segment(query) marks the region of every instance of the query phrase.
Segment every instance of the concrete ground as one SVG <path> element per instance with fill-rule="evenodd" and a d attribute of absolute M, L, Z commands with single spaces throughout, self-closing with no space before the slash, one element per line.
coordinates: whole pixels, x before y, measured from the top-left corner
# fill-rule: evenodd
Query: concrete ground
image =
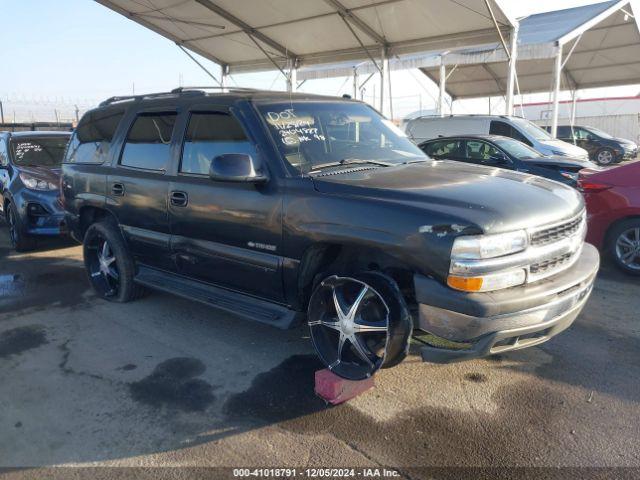
<path fill-rule="evenodd" d="M 318 367 L 305 328 L 285 332 L 224 314 L 199 304 L 156 292 L 131 304 L 111 304 L 94 297 L 84 273 L 80 247 L 62 242 L 43 242 L 36 252 L 19 255 L 9 250 L 6 227 L 0 224 L 0 467 L 76 466 L 157 466 L 296 467 L 393 466 L 406 477 L 423 478 L 417 467 L 633 467 L 640 468 L 640 315 L 639 279 L 627 277 L 605 265 L 586 309 L 570 329 L 544 345 L 490 359 L 443 366 L 421 363 L 415 353 L 399 366 L 376 375 L 377 387 L 347 404 L 330 408 L 313 395 L 313 373 Z M 21 477 L 39 469 L 4 474 Z"/>

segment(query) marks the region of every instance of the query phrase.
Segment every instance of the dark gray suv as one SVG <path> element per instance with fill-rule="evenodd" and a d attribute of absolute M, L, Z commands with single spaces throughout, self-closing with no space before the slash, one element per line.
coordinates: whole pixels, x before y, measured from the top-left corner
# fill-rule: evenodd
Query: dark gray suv
<path fill-rule="evenodd" d="M 88 277 L 98 294 L 109 301 L 131 301 L 147 287 L 187 297 L 254 320 L 287 329 L 306 317 L 315 350 L 328 368 L 344 378 L 364 379 L 380 368 L 396 365 L 406 356 L 412 334 L 422 344 L 422 358 L 427 361 L 447 363 L 540 344 L 569 326 L 581 311 L 591 291 L 599 263 L 598 251 L 585 243 L 585 209 L 580 193 L 559 183 L 521 173 L 448 161 L 432 161 L 397 128 L 367 105 L 356 101 L 300 94 L 247 91 L 211 94 L 204 91 L 180 89 L 170 93 L 109 99 L 82 118 L 70 142 L 63 167 L 62 184 L 67 223 L 76 239 L 83 242 Z"/>

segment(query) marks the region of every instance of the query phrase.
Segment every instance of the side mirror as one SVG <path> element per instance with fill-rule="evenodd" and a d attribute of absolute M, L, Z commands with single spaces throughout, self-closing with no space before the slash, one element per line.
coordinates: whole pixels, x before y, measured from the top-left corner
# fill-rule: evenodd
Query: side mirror
<path fill-rule="evenodd" d="M 247 154 L 232 153 L 217 156 L 213 159 L 210 166 L 209 175 L 210 179 L 217 181 L 234 182 L 257 183 L 265 183 L 268 179 L 268 175 L 260 161 Z"/>
<path fill-rule="evenodd" d="M 490 161 L 495 164 L 501 165 L 502 164 L 506 164 L 510 163 L 509 159 L 505 156 L 505 154 L 501 152 L 498 152 L 490 156 Z"/>

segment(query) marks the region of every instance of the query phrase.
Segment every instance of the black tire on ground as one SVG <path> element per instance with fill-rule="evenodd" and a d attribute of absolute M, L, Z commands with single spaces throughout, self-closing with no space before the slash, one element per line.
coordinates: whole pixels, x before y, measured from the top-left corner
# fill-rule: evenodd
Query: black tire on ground
<path fill-rule="evenodd" d="M 91 225 L 85 233 L 83 244 L 83 251 L 85 267 L 90 281 L 96 293 L 103 299 L 114 302 L 122 303 L 134 300 L 142 296 L 146 289 L 134 282 L 135 270 L 135 264 L 117 225 L 112 221 L 106 219 Z"/>
<path fill-rule="evenodd" d="M 29 236 L 24 233 L 21 219 L 13 203 L 10 202 L 6 211 L 6 222 L 9 227 L 9 234 L 11 243 L 14 249 L 18 252 L 26 252 L 35 249 L 37 242 L 35 238 Z"/>
<path fill-rule="evenodd" d="M 615 265 L 625 273 L 633 275 L 640 276 L 640 218 L 633 218 L 619 223 L 608 233 L 606 247 L 609 255 Z"/>
<path fill-rule="evenodd" d="M 317 282 L 310 299 L 308 309 L 308 320 L 313 344 L 320 359 L 333 373 L 350 380 L 360 380 L 370 377 L 381 368 L 389 368 L 400 363 L 407 355 L 413 327 L 412 317 L 396 282 L 391 278 L 379 272 L 370 271 L 351 275 L 339 274 L 323 274 L 321 280 Z"/>
<path fill-rule="evenodd" d="M 595 157 L 595 161 L 598 165 L 603 166 L 609 166 L 621 162 L 621 157 L 617 158 L 613 150 L 609 148 L 605 147 L 596 152 Z"/>

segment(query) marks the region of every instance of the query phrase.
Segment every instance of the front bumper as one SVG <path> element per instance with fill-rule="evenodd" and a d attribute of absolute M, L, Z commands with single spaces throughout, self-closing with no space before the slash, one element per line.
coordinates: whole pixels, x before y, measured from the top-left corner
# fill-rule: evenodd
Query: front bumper
<path fill-rule="evenodd" d="M 28 190 L 24 189 L 20 194 L 13 198 L 22 221 L 24 233 L 28 235 L 49 236 L 57 236 L 65 233 L 63 226 L 64 220 L 64 211 L 60 203 L 58 191 L 44 192 Z"/>
<path fill-rule="evenodd" d="M 570 326 L 579 314 L 591 293 L 599 265 L 599 254 L 593 245 L 585 244 L 581 255 L 572 267 L 550 278 L 526 285 L 498 291 L 472 294 L 455 291 L 434 280 L 421 276 L 415 276 L 416 297 L 419 304 L 419 328 L 437 340 L 434 344 L 423 347 L 421 352 L 424 362 L 447 363 L 481 357 L 502 352 L 524 348 L 545 342 Z"/>

